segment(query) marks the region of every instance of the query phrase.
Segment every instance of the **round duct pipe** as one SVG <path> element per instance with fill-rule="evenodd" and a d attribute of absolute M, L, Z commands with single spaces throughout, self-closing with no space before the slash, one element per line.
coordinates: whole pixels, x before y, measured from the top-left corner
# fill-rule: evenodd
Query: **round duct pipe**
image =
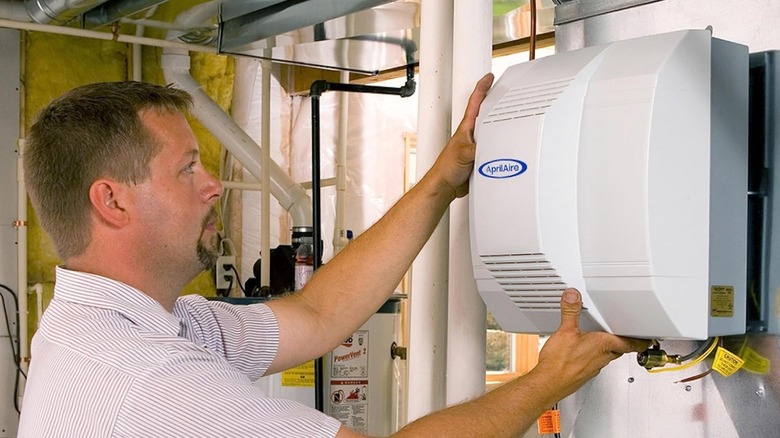
<path fill-rule="evenodd" d="M 63 25 L 68 23 L 80 14 L 104 3 L 108 0 L 29 0 L 25 0 L 25 7 L 31 19 L 37 23 L 42 24 L 50 24 L 50 23 Z"/>

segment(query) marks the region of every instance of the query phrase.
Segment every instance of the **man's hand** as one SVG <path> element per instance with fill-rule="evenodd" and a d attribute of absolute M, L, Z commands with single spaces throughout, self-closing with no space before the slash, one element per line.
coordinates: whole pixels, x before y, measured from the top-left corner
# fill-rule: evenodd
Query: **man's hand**
<path fill-rule="evenodd" d="M 493 82 L 494 76 L 489 72 L 478 81 L 469 99 L 463 118 L 455 132 L 439 156 L 431 170 L 441 177 L 443 182 L 453 191 L 454 197 L 462 197 L 468 193 L 468 179 L 473 169 L 476 146 L 473 135 L 476 119 L 482 102 L 486 96 Z"/>
<path fill-rule="evenodd" d="M 610 362 L 626 353 L 643 351 L 650 347 L 650 341 L 621 337 L 602 332 L 580 332 L 579 327 L 579 318 L 582 307 L 581 294 L 575 289 L 570 288 L 565 290 L 561 300 L 561 323 L 559 328 L 548 340 L 540 353 L 537 369 L 542 372 L 549 373 L 548 376 L 556 376 L 556 386 L 560 386 L 557 397 L 559 399 L 571 394 L 586 382 L 597 375 L 601 369 Z"/>

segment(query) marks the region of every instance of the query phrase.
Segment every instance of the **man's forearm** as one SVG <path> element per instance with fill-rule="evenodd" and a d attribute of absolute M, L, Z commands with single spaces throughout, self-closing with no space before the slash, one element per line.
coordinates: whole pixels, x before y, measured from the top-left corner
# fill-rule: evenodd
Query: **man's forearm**
<path fill-rule="evenodd" d="M 497 388 L 477 399 L 436 412 L 411 423 L 392 436 L 397 438 L 431 436 L 464 437 L 484 436 L 497 438 L 521 436 L 537 419 L 542 413 L 553 406 L 563 394 L 555 389 L 555 376 L 550 376 L 539 370 L 535 370 Z"/>

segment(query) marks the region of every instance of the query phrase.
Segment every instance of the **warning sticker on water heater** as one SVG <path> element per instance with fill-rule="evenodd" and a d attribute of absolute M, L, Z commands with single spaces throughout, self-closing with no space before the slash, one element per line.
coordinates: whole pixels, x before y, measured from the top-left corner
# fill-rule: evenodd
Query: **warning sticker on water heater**
<path fill-rule="evenodd" d="M 734 317 L 734 286 L 718 285 L 712 285 L 710 288 L 710 317 Z"/>
<path fill-rule="evenodd" d="M 343 424 L 351 428 L 356 431 L 364 434 L 368 433 L 368 395 L 369 381 L 364 379 L 356 379 L 354 380 L 332 380 L 330 384 L 330 415 L 337 419 Z"/>
<path fill-rule="evenodd" d="M 313 360 L 306 363 L 290 369 L 286 370 L 281 373 L 281 385 L 285 387 L 315 387 L 314 375 L 315 365 Z"/>
<path fill-rule="evenodd" d="M 369 408 L 368 396 L 369 386 L 369 330 L 358 330 L 332 351 L 332 355 L 330 373 L 331 377 L 330 386 L 330 415 L 354 430 L 364 434 L 368 433 L 369 420 L 368 416 Z"/>

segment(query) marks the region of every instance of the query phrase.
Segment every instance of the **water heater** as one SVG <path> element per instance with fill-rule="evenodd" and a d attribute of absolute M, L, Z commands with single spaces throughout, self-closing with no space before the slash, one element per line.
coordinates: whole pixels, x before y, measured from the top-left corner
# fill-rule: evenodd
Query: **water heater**
<path fill-rule="evenodd" d="M 745 332 L 747 219 L 748 49 L 744 46 L 713 38 L 709 30 L 688 30 L 627 40 L 563 53 L 510 67 L 501 77 L 483 102 L 475 131 L 477 150 L 469 197 L 473 265 L 479 293 L 504 331 L 549 334 L 559 325 L 560 296 L 565 286 L 576 287 L 584 294 L 583 328 L 642 338 L 697 339 Z"/>

